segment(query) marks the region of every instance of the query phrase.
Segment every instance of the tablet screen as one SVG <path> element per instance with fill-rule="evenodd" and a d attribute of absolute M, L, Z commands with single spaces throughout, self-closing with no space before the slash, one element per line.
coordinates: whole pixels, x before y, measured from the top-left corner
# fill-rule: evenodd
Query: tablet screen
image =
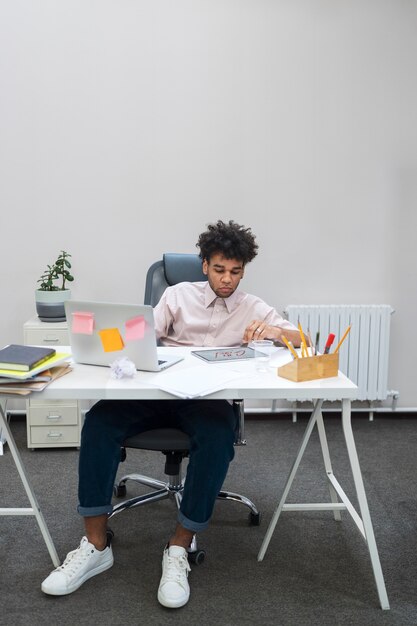
<path fill-rule="evenodd" d="M 192 354 L 208 362 L 234 361 L 254 358 L 255 352 L 251 347 L 236 347 L 234 348 L 217 348 L 213 349 L 192 351 Z"/>

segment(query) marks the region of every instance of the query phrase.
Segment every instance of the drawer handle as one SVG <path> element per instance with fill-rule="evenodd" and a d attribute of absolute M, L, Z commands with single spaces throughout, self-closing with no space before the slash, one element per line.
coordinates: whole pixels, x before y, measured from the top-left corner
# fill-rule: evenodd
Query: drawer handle
<path fill-rule="evenodd" d="M 47 436 L 47 437 L 56 439 L 62 437 L 62 433 L 54 432 L 49 432 Z"/>
<path fill-rule="evenodd" d="M 62 417 L 61 415 L 49 415 L 45 417 L 47 417 L 47 420 L 56 421 L 57 421 L 63 418 Z"/>
<path fill-rule="evenodd" d="M 44 338 L 43 341 L 43 343 L 58 343 L 59 341 L 59 339 L 57 338 Z"/>

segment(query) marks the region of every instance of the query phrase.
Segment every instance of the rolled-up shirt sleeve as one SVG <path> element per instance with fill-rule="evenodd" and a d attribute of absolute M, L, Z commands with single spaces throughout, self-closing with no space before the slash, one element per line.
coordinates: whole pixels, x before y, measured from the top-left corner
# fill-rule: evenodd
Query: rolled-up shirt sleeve
<path fill-rule="evenodd" d="M 278 314 L 275 309 L 271 308 L 269 312 L 267 313 L 263 319 L 264 322 L 271 326 L 276 326 L 284 329 L 293 330 L 297 330 L 296 326 Z"/>

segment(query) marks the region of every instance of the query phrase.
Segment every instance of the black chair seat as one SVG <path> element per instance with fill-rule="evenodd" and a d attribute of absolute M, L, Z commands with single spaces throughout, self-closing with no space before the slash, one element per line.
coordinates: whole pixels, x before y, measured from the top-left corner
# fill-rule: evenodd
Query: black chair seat
<path fill-rule="evenodd" d="M 124 447 L 149 450 L 162 451 L 166 450 L 188 452 L 190 445 L 190 440 L 188 435 L 178 429 L 170 428 L 161 428 L 159 429 L 149 430 L 126 439 L 124 443 Z"/>

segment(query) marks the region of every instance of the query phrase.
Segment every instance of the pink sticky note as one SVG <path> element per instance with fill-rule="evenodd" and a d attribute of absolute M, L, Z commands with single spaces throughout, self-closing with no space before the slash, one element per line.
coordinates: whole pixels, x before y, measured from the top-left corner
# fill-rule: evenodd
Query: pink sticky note
<path fill-rule="evenodd" d="M 137 316 L 130 319 L 125 322 L 125 337 L 126 341 L 132 341 L 139 340 L 143 339 L 145 330 L 145 320 L 143 316 Z"/>
<path fill-rule="evenodd" d="M 74 333 L 91 335 L 93 333 L 94 325 L 94 314 L 90 312 L 82 311 L 77 312 L 72 312 L 72 332 Z"/>

